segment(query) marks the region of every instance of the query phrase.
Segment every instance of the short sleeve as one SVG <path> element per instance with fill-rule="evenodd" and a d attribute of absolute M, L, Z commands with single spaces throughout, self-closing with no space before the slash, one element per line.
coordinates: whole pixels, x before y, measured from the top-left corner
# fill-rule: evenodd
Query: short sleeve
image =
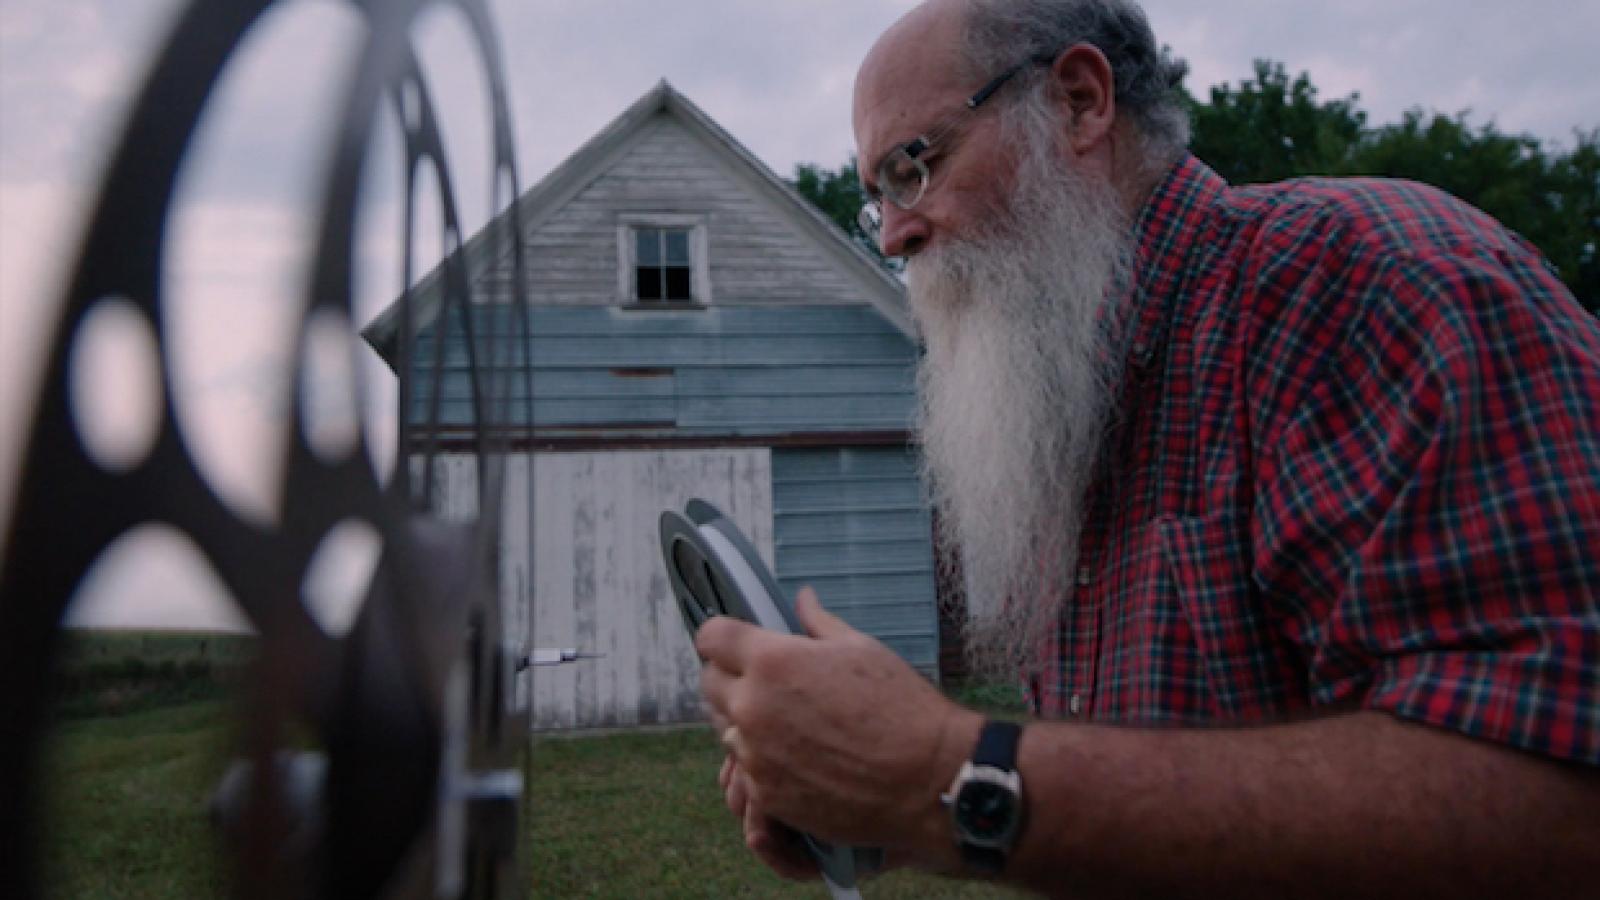
<path fill-rule="evenodd" d="M 1559 759 L 1600 765 L 1600 327 L 1535 260 L 1507 259 L 1501 251 L 1390 260 L 1355 325 L 1261 457 L 1252 537 L 1257 585 L 1289 610 L 1315 704 L 1376 710 Z"/>

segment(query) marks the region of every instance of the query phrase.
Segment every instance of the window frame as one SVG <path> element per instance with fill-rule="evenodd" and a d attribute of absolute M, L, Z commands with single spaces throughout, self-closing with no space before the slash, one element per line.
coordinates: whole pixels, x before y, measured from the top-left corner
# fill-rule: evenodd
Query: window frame
<path fill-rule="evenodd" d="M 625 213 L 619 215 L 617 227 L 618 254 L 617 295 L 619 304 L 625 308 L 643 310 L 702 308 L 712 303 L 711 281 L 709 273 L 708 244 L 706 216 L 702 214 L 662 213 Z M 637 232 L 641 229 L 673 229 L 689 231 L 689 248 L 690 300 L 641 300 L 637 295 L 636 269 L 637 265 Z"/>

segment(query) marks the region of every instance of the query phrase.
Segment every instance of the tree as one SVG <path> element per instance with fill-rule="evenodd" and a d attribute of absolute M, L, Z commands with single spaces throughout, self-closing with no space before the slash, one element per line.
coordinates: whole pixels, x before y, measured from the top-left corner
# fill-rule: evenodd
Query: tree
<path fill-rule="evenodd" d="M 1600 126 L 1585 132 L 1577 130 L 1575 149 L 1557 161 L 1552 179 L 1557 205 L 1557 216 L 1553 218 L 1543 239 L 1531 239 L 1549 254 L 1578 298 L 1592 311 L 1600 316 Z"/>
<path fill-rule="evenodd" d="M 901 268 L 899 261 L 886 259 L 875 242 L 864 233 L 857 222 L 857 217 L 864 200 L 858 173 L 856 158 L 852 155 L 839 170 L 833 171 L 811 163 L 801 163 L 796 166 L 795 177 L 789 182 L 798 192 L 832 220 L 842 230 L 873 257 L 892 271 L 898 272 Z"/>
<path fill-rule="evenodd" d="M 1540 248 L 1584 307 L 1600 314 L 1600 127 L 1576 133 L 1576 147 L 1568 154 L 1531 136 L 1504 134 L 1492 124 L 1474 128 L 1465 113 L 1449 116 L 1412 109 L 1396 124 L 1368 129 L 1366 114 L 1357 107 L 1359 94 L 1324 102 L 1304 71 L 1291 80 L 1282 64 L 1261 60 L 1254 63 L 1255 78 L 1211 88 L 1209 103 L 1200 103 L 1185 92 L 1193 129 L 1191 150 L 1231 183 L 1257 183 L 1313 175 L 1365 175 L 1406 178 L 1436 186 L 1480 208 Z"/>
<path fill-rule="evenodd" d="M 790 183 L 800 193 L 814 204 L 848 234 L 856 236 L 861 233 L 856 221 L 863 198 L 854 155 L 836 172 L 811 163 L 801 163 L 796 166 L 795 176 Z"/>
<path fill-rule="evenodd" d="M 1211 88 L 1209 104 L 1200 104 L 1185 92 L 1192 124 L 1191 150 L 1232 184 L 1271 182 L 1309 173 L 1332 174 L 1344 171 L 1362 139 L 1367 116 L 1355 106 L 1359 95 L 1323 102 L 1305 72 L 1290 80 L 1282 64 L 1258 59 L 1254 64 L 1256 78 L 1243 80 L 1236 89 L 1227 83 Z"/>

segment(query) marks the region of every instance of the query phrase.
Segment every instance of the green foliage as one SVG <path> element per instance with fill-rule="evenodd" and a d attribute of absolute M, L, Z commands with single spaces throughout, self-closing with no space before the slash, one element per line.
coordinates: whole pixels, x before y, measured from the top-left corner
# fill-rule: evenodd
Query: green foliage
<path fill-rule="evenodd" d="M 1257 60 L 1254 79 L 1246 79 L 1235 88 L 1226 83 L 1212 88 L 1208 105 L 1188 100 L 1193 130 L 1192 151 L 1232 184 L 1271 182 L 1309 173 L 1333 174 L 1343 171 L 1359 145 L 1367 116 L 1355 106 L 1359 95 L 1323 102 L 1305 72 L 1290 80 L 1282 64 Z"/>
<path fill-rule="evenodd" d="M 993 717 L 1016 720 L 1027 719 L 1028 710 L 1020 684 L 1007 681 L 986 681 L 975 679 L 968 679 L 956 684 L 946 686 L 946 694 L 962 705 L 979 710 Z"/>
<path fill-rule="evenodd" d="M 255 652 L 256 638 L 244 635 L 195 633 L 68 631 L 56 663 L 57 714 L 65 718 L 113 715 L 222 696 L 238 682 Z"/>
<path fill-rule="evenodd" d="M 892 271 L 900 271 L 900 261 L 885 258 L 874 240 L 869 239 L 857 223 L 857 216 L 865 198 L 860 184 L 856 158 L 852 157 L 836 171 L 809 163 L 799 163 L 790 184 L 837 225 L 842 231 L 871 256 Z"/>
<path fill-rule="evenodd" d="M 1436 186 L 1478 207 L 1537 246 L 1554 265 L 1577 298 L 1591 311 L 1600 312 L 1600 264 L 1596 246 L 1600 241 L 1600 129 L 1575 132 L 1576 145 L 1569 153 L 1527 135 L 1509 135 L 1490 124 L 1473 128 L 1465 114 L 1450 116 L 1413 109 L 1396 124 L 1368 129 L 1366 114 L 1357 108 L 1358 94 L 1324 102 L 1305 72 L 1291 79 L 1282 64 L 1257 60 L 1254 79 L 1212 87 L 1208 104 L 1188 99 L 1193 129 L 1192 151 L 1231 183 L 1257 183 L 1311 175 L 1368 175 L 1411 179 Z"/>
<path fill-rule="evenodd" d="M 809 200 L 847 234 L 859 239 L 865 238 L 856 222 L 857 213 L 862 204 L 862 195 L 855 157 L 853 156 L 836 172 L 811 163 L 798 163 L 791 185 L 803 196 Z"/>

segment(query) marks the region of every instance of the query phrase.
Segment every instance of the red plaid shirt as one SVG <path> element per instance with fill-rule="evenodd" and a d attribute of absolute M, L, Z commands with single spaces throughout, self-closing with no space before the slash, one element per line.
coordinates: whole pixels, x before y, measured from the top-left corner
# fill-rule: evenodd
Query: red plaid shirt
<path fill-rule="evenodd" d="M 1269 721 L 1334 710 L 1373 709 L 1555 757 L 1600 765 L 1600 324 L 1581 309 L 1534 249 L 1483 214 L 1433 189 L 1399 181 L 1311 179 L 1234 189 L 1191 156 L 1175 168 L 1147 203 L 1138 221 L 1139 249 L 1123 413 L 1090 496 L 1075 599 L 1060 625 L 1054 659 L 1029 679 L 1036 712 L 1111 722 L 1157 724 Z"/>

